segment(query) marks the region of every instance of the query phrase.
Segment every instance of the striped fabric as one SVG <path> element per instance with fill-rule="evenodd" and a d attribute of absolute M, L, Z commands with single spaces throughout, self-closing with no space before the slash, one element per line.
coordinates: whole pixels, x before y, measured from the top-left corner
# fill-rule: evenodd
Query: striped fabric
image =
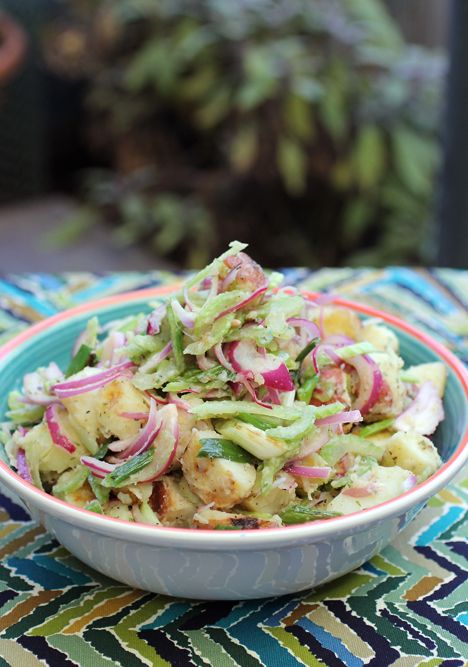
<path fill-rule="evenodd" d="M 410 526 L 387 548 L 360 569 L 318 589 L 292 596 L 245 602 L 193 602 L 132 590 L 100 575 L 75 559 L 1 491 L 0 495 L 0 666 L 129 667 L 148 665 L 211 665 L 215 667 L 297 666 L 301 665 L 399 667 L 434 666 L 463 667 L 468 656 L 467 519 L 468 481 L 459 480 L 433 498 Z M 328 291 L 390 311 L 432 334 L 468 363 L 468 272 L 445 270 L 417 270 L 397 267 L 384 270 L 326 269 L 312 273 L 304 269 L 285 269 L 287 282 L 311 289 Z M 67 307 L 107 295 L 174 281 L 174 275 L 155 272 L 100 275 L 85 274 L 8 276 L 0 280 L 0 343 L 30 324 Z"/>

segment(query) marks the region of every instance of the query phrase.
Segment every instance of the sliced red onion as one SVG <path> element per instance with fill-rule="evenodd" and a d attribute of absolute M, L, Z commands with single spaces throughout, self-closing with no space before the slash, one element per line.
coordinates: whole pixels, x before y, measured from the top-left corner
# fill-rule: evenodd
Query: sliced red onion
<path fill-rule="evenodd" d="M 312 336 L 312 338 L 320 338 L 320 332 L 319 327 L 315 323 L 303 318 L 292 317 L 292 318 L 287 319 L 287 323 L 292 326 L 300 329 L 304 329 L 308 331 Z"/>
<path fill-rule="evenodd" d="M 205 371 L 209 370 L 215 366 L 216 366 L 216 362 L 208 358 L 207 358 L 205 354 L 201 354 L 196 356 L 196 360 L 198 365 L 201 370 Z"/>
<path fill-rule="evenodd" d="M 229 362 L 224 353 L 222 344 L 219 343 L 214 346 L 214 352 L 217 359 L 220 364 L 230 372 L 235 373 L 235 371 L 231 363 Z"/>
<path fill-rule="evenodd" d="M 312 350 L 311 355 L 313 366 L 316 373 L 320 373 L 320 369 L 318 359 L 319 355 L 322 353 L 326 354 L 331 360 L 334 363 L 338 365 L 344 361 L 336 354 L 335 347 L 332 345 L 323 344 L 323 343 L 318 345 Z"/>
<path fill-rule="evenodd" d="M 341 334 L 333 334 L 328 336 L 322 341 L 323 343 L 338 346 L 345 346 L 355 344 L 356 341 L 349 337 Z"/>
<path fill-rule="evenodd" d="M 281 391 L 291 391 L 295 389 L 289 371 L 283 361 L 279 358 L 271 354 L 266 354 L 262 355 L 257 349 L 254 342 L 247 340 L 229 343 L 226 347 L 227 356 L 235 371 L 240 372 L 251 372 L 262 376 L 266 386 Z"/>
<path fill-rule="evenodd" d="M 119 364 L 111 368 L 77 380 L 72 380 L 57 384 L 52 387 L 52 390 L 57 397 L 61 399 L 89 392 L 104 386 L 122 375 L 127 375 L 129 370 L 135 366 L 130 360 Z"/>
<path fill-rule="evenodd" d="M 123 332 L 110 332 L 103 344 L 102 347 L 100 363 L 103 366 L 107 365 L 112 366 L 122 361 L 121 357 L 122 351 L 118 349 L 125 347 L 126 337 Z"/>
<path fill-rule="evenodd" d="M 242 309 L 258 297 L 266 292 L 268 288 L 268 283 L 257 289 L 247 297 L 242 300 L 241 301 L 222 312 L 215 318 L 216 320 L 232 312 L 236 312 L 237 310 Z"/>
<path fill-rule="evenodd" d="M 342 494 L 350 497 L 357 498 L 362 498 L 367 497 L 371 495 L 375 492 L 371 487 L 367 486 L 363 487 L 351 487 L 345 488 L 342 492 Z"/>
<path fill-rule="evenodd" d="M 89 468 L 94 476 L 102 479 L 108 474 L 114 471 L 119 465 L 111 464 L 93 457 L 87 456 L 82 456 L 80 459 L 81 463 Z"/>
<path fill-rule="evenodd" d="M 240 261 L 238 265 L 233 267 L 227 274 L 221 282 L 219 289 L 220 293 L 226 291 L 228 288 L 236 278 L 242 263 Z"/>
<path fill-rule="evenodd" d="M 357 397 L 354 402 L 353 408 L 360 411 L 362 415 L 367 414 L 379 399 L 384 383 L 382 372 L 376 362 L 369 355 L 362 355 L 348 359 L 346 363 L 354 367 L 358 374 L 359 378 L 359 388 Z"/>
<path fill-rule="evenodd" d="M 52 404 L 47 407 L 45 414 L 45 420 L 52 440 L 54 444 L 60 447 L 69 453 L 74 453 L 76 450 L 76 446 L 64 433 L 60 425 L 58 411 L 60 407 L 56 404 Z"/>
<path fill-rule="evenodd" d="M 187 412 L 190 410 L 191 406 L 188 402 L 182 399 L 175 394 L 173 393 L 169 393 L 168 398 L 168 403 L 174 404 L 178 408 Z"/>
<path fill-rule="evenodd" d="M 263 407 L 271 409 L 272 405 L 268 403 L 262 401 L 258 398 L 249 378 L 248 380 L 248 375 L 241 372 L 237 374 L 238 383 L 242 385 L 247 391 L 251 397 L 254 402 Z"/>
<path fill-rule="evenodd" d="M 135 437 L 125 441 L 127 445 L 125 449 L 119 453 L 118 458 L 122 460 L 126 460 L 130 458 L 143 453 L 148 450 L 160 431 L 162 426 L 162 421 L 158 414 L 156 401 L 150 399 L 149 411 L 146 423 Z M 114 445 L 113 450 L 115 451 L 116 443 L 111 443 Z"/>
<path fill-rule="evenodd" d="M 118 415 L 121 416 L 121 417 L 137 421 L 146 420 L 148 417 L 148 413 L 142 412 L 123 412 Z"/>
<path fill-rule="evenodd" d="M 293 475 L 310 478 L 324 479 L 328 478 L 331 472 L 331 467 L 325 466 L 317 466 L 319 467 L 311 466 L 292 465 L 288 465 L 283 469 Z"/>
<path fill-rule="evenodd" d="M 33 484 L 32 476 L 27 462 L 25 450 L 20 447 L 17 452 L 16 465 L 17 471 L 19 476 L 26 481 Z"/>
<path fill-rule="evenodd" d="M 185 328 L 190 329 L 194 327 L 196 317 L 194 313 L 187 312 L 177 300 L 173 299 L 171 302 L 171 306 L 173 310 L 174 314 L 179 320 Z"/>
<path fill-rule="evenodd" d="M 280 405 L 283 403 L 282 402 L 280 398 L 278 390 L 268 387 L 267 390 L 267 396 L 271 403 L 275 405 Z M 283 396 L 290 394 L 293 392 L 284 392 Z"/>
<path fill-rule="evenodd" d="M 183 291 L 185 303 L 189 311 L 195 313 L 199 311 L 201 309 L 191 300 L 189 291 L 185 285 Z"/>
<path fill-rule="evenodd" d="M 153 398 L 159 405 L 166 405 L 168 402 L 168 400 L 161 397 L 155 394 L 152 394 L 148 392 L 146 392 L 146 393 L 149 398 Z"/>
<path fill-rule="evenodd" d="M 144 373 L 153 371 L 161 362 L 171 354 L 173 347 L 172 343 L 173 342 L 169 341 L 162 350 L 154 354 L 147 359 L 140 367 L 140 372 Z"/>
<path fill-rule="evenodd" d="M 422 435 L 431 435 L 436 429 L 438 425 L 444 418 L 444 410 L 442 401 L 434 384 L 430 381 L 426 381 L 420 386 L 415 398 L 406 410 L 397 417 L 394 423 L 394 427 L 399 431 L 414 431 Z"/>
<path fill-rule="evenodd" d="M 176 405 L 169 404 L 160 409 L 159 414 L 161 420 L 162 426 L 154 443 L 155 454 L 152 462 L 141 471 L 131 478 L 131 483 L 136 483 L 151 482 L 158 479 L 170 470 L 175 458 L 179 441 L 179 434 L 178 415 Z"/>
<path fill-rule="evenodd" d="M 321 426 L 337 424 L 350 423 L 360 422 L 363 418 L 359 410 L 354 410 L 350 411 L 344 411 L 321 419 L 317 419 L 315 423 L 317 426 Z"/>
<path fill-rule="evenodd" d="M 403 486 L 404 491 L 407 491 L 413 488 L 417 485 L 417 480 L 416 476 L 412 473 L 410 473 L 407 479 L 404 481 Z"/>
<path fill-rule="evenodd" d="M 147 322 L 146 333 L 150 335 L 154 335 L 159 333 L 162 321 L 166 314 L 166 304 L 161 304 L 149 314 L 147 318 Z"/>
<path fill-rule="evenodd" d="M 327 428 L 319 428 L 314 430 L 305 438 L 297 455 L 291 463 L 294 463 L 320 450 L 322 446 L 326 444 L 330 438 L 330 436 Z"/>

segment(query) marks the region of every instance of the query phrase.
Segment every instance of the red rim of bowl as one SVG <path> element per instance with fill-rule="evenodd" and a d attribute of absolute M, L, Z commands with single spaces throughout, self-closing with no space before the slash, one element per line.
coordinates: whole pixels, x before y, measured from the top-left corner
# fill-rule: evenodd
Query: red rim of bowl
<path fill-rule="evenodd" d="M 117 530 L 122 525 L 129 529 L 128 537 L 138 534 L 148 537 L 162 536 L 186 539 L 195 535 L 198 545 L 215 540 L 219 544 L 227 544 L 255 536 L 263 542 L 277 541 L 282 536 L 287 539 L 297 537 L 311 536 L 317 532 L 321 534 L 360 525 L 368 520 L 372 523 L 387 516 L 405 511 L 434 494 L 462 468 L 462 455 L 468 456 L 464 449 L 468 443 L 468 425 L 457 448 L 450 458 L 428 479 L 397 497 L 358 512 L 329 519 L 263 530 L 249 529 L 233 532 L 150 525 L 127 521 L 97 514 L 65 502 L 46 493 L 23 479 L 0 459 L 0 470 L 11 478 L 13 485 L 22 487 L 29 497 L 31 493 L 57 510 L 65 509 L 77 518 L 94 524 L 93 528 L 114 526 Z M 45 319 L 22 332 L 0 347 L 0 361 L 22 344 L 39 333 L 75 316 L 131 301 L 142 301 L 171 293 L 179 287 L 179 283 L 129 292 L 85 303 Z M 454 372 L 461 384 L 468 401 L 468 373 L 461 361 L 441 343 L 395 316 L 367 305 L 337 297 L 332 300 L 333 305 L 341 305 L 368 316 L 379 318 L 416 338 L 439 356 Z M 318 294 L 304 290 L 301 295 L 310 300 L 314 300 Z M 441 477 L 448 478 L 439 483 Z"/>

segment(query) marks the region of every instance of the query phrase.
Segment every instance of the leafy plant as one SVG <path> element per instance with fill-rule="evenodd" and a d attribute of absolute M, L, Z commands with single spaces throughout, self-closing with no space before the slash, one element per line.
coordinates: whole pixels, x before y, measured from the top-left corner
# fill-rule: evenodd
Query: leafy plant
<path fill-rule="evenodd" d="M 444 57 L 407 44 L 379 0 L 203 0 L 98 0 L 89 19 L 96 46 L 94 70 L 86 72 L 90 79 L 89 106 L 99 146 L 107 149 L 114 177 L 94 173 L 93 187 L 87 190 L 87 201 L 119 223 L 115 237 L 122 243 L 151 238 L 158 252 L 184 258 L 190 264 L 205 262 L 205 253 L 215 252 L 232 236 L 254 243 L 257 257 L 271 265 L 302 262 L 309 265 L 347 263 L 377 264 L 426 261 L 430 254 L 429 239 L 434 175 L 439 161 L 437 135 L 441 83 L 445 65 Z"/>

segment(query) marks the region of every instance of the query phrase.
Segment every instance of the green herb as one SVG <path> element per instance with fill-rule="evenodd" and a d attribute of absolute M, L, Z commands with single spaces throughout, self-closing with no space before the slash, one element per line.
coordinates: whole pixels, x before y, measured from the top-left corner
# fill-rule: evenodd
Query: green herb
<path fill-rule="evenodd" d="M 215 530 L 241 530 L 243 529 L 242 526 L 226 525 L 219 524 L 214 527 Z"/>
<path fill-rule="evenodd" d="M 311 377 L 306 379 L 303 385 L 298 388 L 297 393 L 298 399 L 306 404 L 310 404 L 311 399 L 319 380 L 319 374 L 315 374 Z"/>
<path fill-rule="evenodd" d="M 79 349 L 72 359 L 66 371 L 65 376 L 69 377 L 77 373 L 90 364 L 94 358 L 94 354 L 92 349 L 89 346 L 82 344 Z"/>
<path fill-rule="evenodd" d="M 268 429 L 272 428 L 278 425 L 278 421 L 267 417 L 259 417 L 254 415 L 250 415 L 245 413 L 241 413 L 237 415 L 237 419 L 243 422 L 254 426 L 264 431 Z"/>
<path fill-rule="evenodd" d="M 132 475 L 146 467 L 152 462 L 155 450 L 151 449 L 118 466 L 115 470 L 108 474 L 106 476 L 101 482 L 104 487 L 111 488 L 115 488 L 123 485 Z"/>
<path fill-rule="evenodd" d="M 280 515 L 282 522 L 287 525 L 307 522 L 316 520 L 329 519 L 340 515 L 340 513 L 314 508 L 307 504 L 295 504 L 297 505 L 292 505 L 284 510 Z"/>
<path fill-rule="evenodd" d="M 394 418 L 389 418 L 384 420 L 370 424 L 359 429 L 359 436 L 365 438 L 369 436 L 373 435 L 389 428 L 394 422 Z"/>
<path fill-rule="evenodd" d="M 306 357 L 316 346 L 318 342 L 318 338 L 315 338 L 309 342 L 297 356 L 295 360 L 296 362 L 301 363 Z"/>
<path fill-rule="evenodd" d="M 101 514 L 103 514 L 103 510 L 101 505 L 98 500 L 92 500 L 83 508 L 89 511 Z"/>
<path fill-rule="evenodd" d="M 90 473 L 88 477 L 88 482 L 97 500 L 102 505 L 106 504 L 109 499 L 110 489 L 103 487 L 100 480 Z"/>
<path fill-rule="evenodd" d="M 257 460 L 244 449 L 235 443 L 229 440 L 220 438 L 206 438 L 204 439 L 199 439 L 202 446 L 197 457 L 220 458 L 240 463 L 253 463 Z"/>

